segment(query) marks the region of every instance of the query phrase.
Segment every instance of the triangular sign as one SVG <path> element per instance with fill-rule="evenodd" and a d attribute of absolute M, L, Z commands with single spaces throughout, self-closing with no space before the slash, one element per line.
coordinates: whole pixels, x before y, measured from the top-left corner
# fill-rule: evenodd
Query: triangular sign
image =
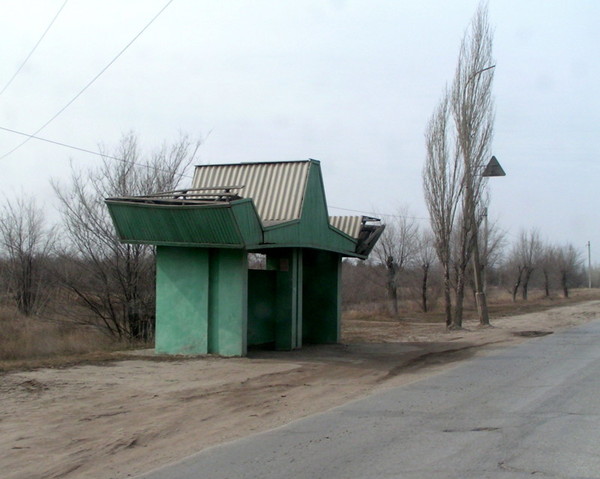
<path fill-rule="evenodd" d="M 501 166 L 495 156 L 492 156 L 489 162 L 485 168 L 482 174 L 483 177 L 490 177 L 505 176 L 506 174 Z"/>

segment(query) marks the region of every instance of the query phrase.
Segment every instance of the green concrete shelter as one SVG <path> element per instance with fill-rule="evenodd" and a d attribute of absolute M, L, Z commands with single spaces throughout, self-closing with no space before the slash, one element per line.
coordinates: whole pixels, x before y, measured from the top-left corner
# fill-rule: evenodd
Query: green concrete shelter
<path fill-rule="evenodd" d="M 378 219 L 362 216 L 329 218 L 319 161 L 309 160 L 296 162 L 254 163 L 196 166 L 192 188 L 143 196 L 107 199 L 106 202 L 121 242 L 156 245 L 156 352 L 170 354 L 218 354 L 226 356 L 244 356 L 249 346 L 260 345 L 285 350 L 300 348 L 303 343 L 337 343 L 340 338 L 340 312 L 341 262 L 342 257 L 366 258 L 384 229 Z M 266 269 L 249 269 L 249 252 L 265 255 Z"/>

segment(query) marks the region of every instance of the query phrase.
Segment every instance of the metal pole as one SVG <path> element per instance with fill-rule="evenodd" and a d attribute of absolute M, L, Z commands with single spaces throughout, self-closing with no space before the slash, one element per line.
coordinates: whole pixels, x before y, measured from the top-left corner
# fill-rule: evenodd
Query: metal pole
<path fill-rule="evenodd" d="M 480 323 L 481 326 L 489 326 L 490 324 L 485 291 L 482 289 L 481 266 L 478 243 L 478 229 L 475 222 L 474 224 L 475 228 L 474 235 L 475 235 L 473 249 L 473 266 L 474 270 L 475 294 L 476 301 Z M 472 220 L 474 221 L 474 211 Z"/>
<path fill-rule="evenodd" d="M 475 214 L 475 204 L 471 182 L 471 175 L 468 171 L 465 186 L 465 208 L 471 222 L 472 232 L 474 236 L 472 254 L 472 260 L 474 272 L 475 296 L 479 320 L 481 326 L 490 326 L 486 297 L 485 293 L 482 288 L 481 267 L 479 248 L 479 228 Z"/>
<path fill-rule="evenodd" d="M 588 256 L 588 288 L 591 289 L 592 287 L 592 281 L 591 262 L 591 246 L 590 241 L 587 242 Z"/>
<path fill-rule="evenodd" d="M 488 209 L 489 208 L 485 207 L 483 212 L 484 224 L 484 251 L 483 255 L 484 261 L 483 260 L 482 283 L 482 290 L 485 294 L 487 291 L 487 273 L 489 260 L 488 256 L 489 252 L 488 244 L 489 240 L 488 217 Z"/>

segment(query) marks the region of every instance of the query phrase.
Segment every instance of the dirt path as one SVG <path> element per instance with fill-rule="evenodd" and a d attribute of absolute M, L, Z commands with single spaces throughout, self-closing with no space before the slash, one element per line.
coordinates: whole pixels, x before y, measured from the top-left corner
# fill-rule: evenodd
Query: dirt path
<path fill-rule="evenodd" d="M 346 321 L 344 325 L 344 345 L 309 347 L 293 352 L 254 352 L 247 358 L 232 359 L 208 358 L 161 361 L 140 358 L 106 364 L 10 373 L 0 377 L 0 469 L 3 478 L 121 478 L 130 477 L 184 457 L 209 446 L 275 427 L 363 396 L 377 389 L 394 386 L 416 380 L 490 349 L 600 318 L 600 301 L 589 302 L 495 320 L 495 328 L 482 330 L 468 321 L 464 331 L 446 332 L 441 325 L 392 321 Z"/>

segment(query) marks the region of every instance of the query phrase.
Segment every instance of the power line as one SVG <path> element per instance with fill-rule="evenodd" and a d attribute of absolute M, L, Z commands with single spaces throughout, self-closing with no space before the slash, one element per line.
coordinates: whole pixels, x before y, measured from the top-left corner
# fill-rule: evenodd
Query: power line
<path fill-rule="evenodd" d="M 86 153 L 105 158 L 126 163 L 130 163 L 139 166 L 152 169 L 159 171 L 168 172 L 168 170 L 144 163 L 131 162 L 123 158 L 116 157 L 111 155 L 88 149 L 53 140 L 37 136 L 35 134 L 31 134 L 0 126 L 0 130 L 23 136 L 40 141 Z M 429 218 L 391 214 L 370 212 L 345 208 L 333 206 L 329 208 L 363 214 L 371 216 L 378 216 L 424 220 L 429 220 Z M 181 175 L 183 177 L 192 179 L 192 175 Z"/>
<path fill-rule="evenodd" d="M 9 86 L 20 72 L 25 65 L 29 59 L 33 54 L 48 32 L 68 2 L 68 0 L 65 0 L 64 2 L 39 39 L 22 63 L 10 79 L 5 85 L 0 92 L 1 96 Z"/>
<path fill-rule="evenodd" d="M 123 158 L 116 157 L 111 155 L 88 149 L 41 137 L 31 134 L 26 133 L 0 126 L 0 130 L 28 137 L 28 140 L 33 139 L 56 145 L 90 154 L 104 158 L 118 161 L 155 170 L 155 171 L 170 172 L 170 170 L 164 169 L 145 163 L 133 162 Z M 181 175 L 182 177 L 193 178 L 191 175 Z"/>
<path fill-rule="evenodd" d="M 429 218 L 413 216 L 402 215 L 372 212 L 358 210 L 339 207 L 334 206 L 330 206 L 330 208 L 340 210 L 363 214 L 373 216 L 382 216 L 387 217 L 402 218 L 420 220 L 424 220 L 429 221 Z"/>
<path fill-rule="evenodd" d="M 134 37 L 100 72 L 96 75 L 62 108 L 47 121 L 31 135 L 15 147 L 6 153 L 0 156 L 0 160 L 8 156 L 28 142 L 46 127 L 68 108 L 73 103 L 105 72 L 152 24 L 174 0 L 169 0 L 158 12 Z"/>

